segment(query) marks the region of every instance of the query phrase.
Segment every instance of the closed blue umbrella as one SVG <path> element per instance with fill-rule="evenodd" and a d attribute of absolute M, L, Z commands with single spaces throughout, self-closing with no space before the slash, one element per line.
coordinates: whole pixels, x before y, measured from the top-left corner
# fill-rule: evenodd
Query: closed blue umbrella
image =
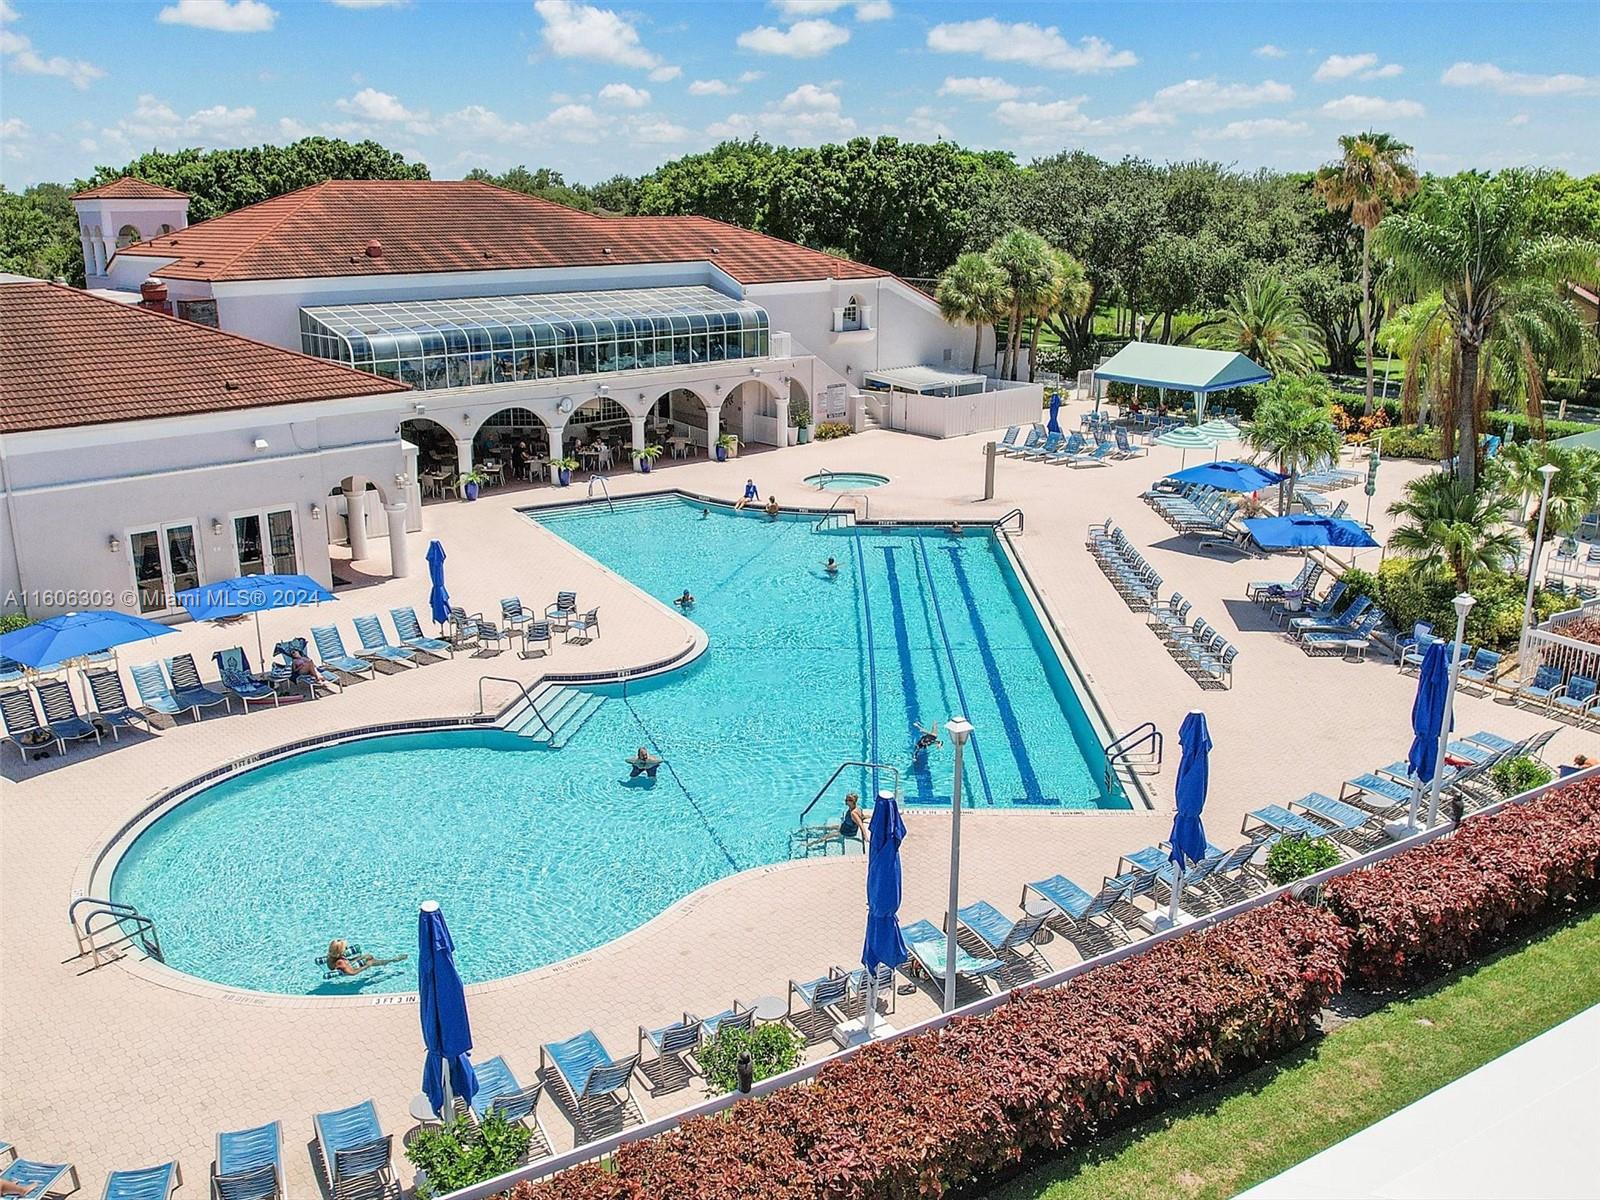
<path fill-rule="evenodd" d="M 437 540 L 432 540 L 426 554 L 431 585 L 429 599 L 430 610 L 433 621 L 442 627 L 450 620 L 450 598 L 444 582 L 444 564 L 446 555 L 441 543 Z"/>
<path fill-rule="evenodd" d="M 870 819 L 867 870 L 868 917 L 862 959 L 868 974 L 868 993 L 863 1025 L 866 1036 L 870 1039 L 875 1015 L 878 972 L 882 966 L 898 967 L 908 959 L 909 952 L 900 931 L 898 916 L 902 895 L 902 873 L 899 849 L 906 832 L 895 795 L 887 790 L 880 793 Z"/>
<path fill-rule="evenodd" d="M 1380 545 L 1360 523 L 1351 520 L 1305 515 L 1245 519 L 1241 523 L 1262 548 L 1277 549 L 1316 547 L 1371 548 Z"/>
<path fill-rule="evenodd" d="M 176 598 L 194 620 L 212 620 L 254 613 L 259 659 L 264 659 L 259 622 L 259 612 L 334 600 L 333 593 L 313 578 L 302 574 L 261 574 L 235 578 L 179 592 Z"/>
<path fill-rule="evenodd" d="M 446 1121 L 451 1119 L 455 1097 L 470 1105 L 479 1087 L 469 1056 L 472 1042 L 463 985 L 454 960 L 454 943 L 438 904 L 428 900 L 420 908 L 418 973 L 421 1027 L 426 1050 L 422 1087 L 435 1111 Z"/>
<path fill-rule="evenodd" d="M 1239 493 L 1253 492 L 1280 482 L 1287 476 L 1249 463 L 1235 460 L 1223 460 L 1190 468 L 1169 474 L 1166 478 L 1179 483 L 1201 485 Z"/>
<path fill-rule="evenodd" d="M 1053 391 L 1050 398 L 1049 413 L 1047 424 L 1047 432 L 1060 434 L 1061 430 L 1059 422 L 1059 410 L 1061 406 L 1061 397 L 1059 391 Z"/>
<path fill-rule="evenodd" d="M 175 632 L 172 628 L 144 618 L 113 610 L 97 610 L 62 614 L 44 619 L 0 636 L 0 655 L 35 669 L 51 668 L 69 660 L 104 651 L 115 646 Z"/>
<path fill-rule="evenodd" d="M 1414 736 L 1407 759 L 1408 772 L 1414 781 L 1407 823 L 1408 830 L 1416 829 L 1420 798 L 1423 787 L 1432 781 L 1436 772 L 1441 728 L 1450 693 L 1450 656 L 1453 649 L 1441 641 L 1435 641 L 1427 648 L 1419 674 L 1419 683 L 1412 710 L 1412 724 Z"/>
<path fill-rule="evenodd" d="M 1170 923 L 1178 922 L 1183 873 L 1186 866 L 1205 858 L 1207 843 L 1201 817 L 1207 795 L 1209 779 L 1209 755 L 1212 744 L 1204 714 L 1195 709 L 1187 714 L 1180 728 L 1179 739 L 1182 752 L 1176 778 L 1176 812 L 1169 840 L 1170 848 L 1169 856 L 1175 867 L 1171 888 Z"/>

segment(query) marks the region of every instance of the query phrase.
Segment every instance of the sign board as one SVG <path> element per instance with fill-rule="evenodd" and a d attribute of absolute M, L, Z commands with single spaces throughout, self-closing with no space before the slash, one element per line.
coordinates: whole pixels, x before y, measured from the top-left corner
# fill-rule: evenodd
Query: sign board
<path fill-rule="evenodd" d="M 827 385 L 824 392 L 823 403 L 823 419 L 833 421 L 846 419 L 848 414 L 848 385 L 841 383 Z"/>

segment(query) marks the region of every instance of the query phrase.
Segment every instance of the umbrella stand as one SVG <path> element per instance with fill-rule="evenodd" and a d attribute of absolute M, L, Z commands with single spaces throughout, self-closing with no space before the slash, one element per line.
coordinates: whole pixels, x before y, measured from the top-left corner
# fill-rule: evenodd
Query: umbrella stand
<path fill-rule="evenodd" d="M 1181 865 L 1175 864 L 1174 877 L 1171 886 L 1171 897 L 1168 915 L 1168 922 L 1169 926 L 1177 925 L 1184 917 L 1180 909 L 1180 903 L 1183 885 L 1184 873 Z"/>

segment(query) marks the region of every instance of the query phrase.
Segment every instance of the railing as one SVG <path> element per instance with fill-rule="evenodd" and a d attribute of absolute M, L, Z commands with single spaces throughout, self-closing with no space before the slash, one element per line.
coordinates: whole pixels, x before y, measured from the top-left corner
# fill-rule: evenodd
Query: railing
<path fill-rule="evenodd" d="M 1025 529 L 1025 514 L 1019 506 L 1007 512 L 994 522 L 994 528 L 997 532 L 1003 530 L 1009 522 L 1015 519 L 1017 532 L 1022 533 Z"/>
<path fill-rule="evenodd" d="M 801 812 L 796 826 L 803 826 L 806 818 L 836 780 L 847 768 L 856 767 L 892 773 L 896 797 L 900 794 L 900 774 L 899 769 L 891 765 L 867 761 L 850 760 L 841 763 Z"/>
<path fill-rule="evenodd" d="M 1526 652 L 1517 663 L 1517 680 L 1520 685 L 1532 682 L 1539 667 L 1547 665 L 1560 669 L 1565 678 L 1574 674 L 1592 679 L 1600 669 L 1600 645 L 1565 636 L 1559 631 L 1571 622 L 1587 616 L 1593 616 L 1600 607 L 1600 601 L 1588 601 L 1573 609 L 1554 614 L 1545 621 L 1529 629 L 1526 641 Z"/>
<path fill-rule="evenodd" d="M 1106 791 L 1112 790 L 1116 766 L 1119 761 L 1125 764 L 1130 771 L 1141 772 L 1160 768 L 1164 757 L 1164 736 L 1152 721 L 1148 721 L 1115 739 L 1104 747 L 1106 758 Z"/>
<path fill-rule="evenodd" d="M 508 683 L 519 689 L 520 697 L 526 702 L 528 708 L 539 721 L 548 736 L 554 738 L 554 731 L 533 702 L 527 685 L 515 679 L 488 675 L 480 676 L 478 686 L 479 714 L 486 713 L 483 684 L 490 681 Z"/>
<path fill-rule="evenodd" d="M 835 498 L 821 517 L 812 526 L 814 532 L 820 531 L 829 519 L 835 512 L 841 502 L 847 499 L 853 501 L 858 499 L 863 502 L 863 519 L 870 519 L 870 497 L 863 493 L 840 492 Z M 855 514 L 853 502 L 850 510 L 852 518 Z"/>
<path fill-rule="evenodd" d="M 608 505 L 608 511 L 614 512 L 614 504 L 609 493 L 608 481 L 596 472 L 589 477 L 587 491 L 587 498 L 592 500 L 594 485 L 599 482 Z"/>
<path fill-rule="evenodd" d="M 78 946 L 77 958 L 92 956 L 94 969 L 102 965 L 102 955 L 118 946 L 137 940 L 145 953 L 158 961 L 164 961 L 155 924 L 151 918 L 141 913 L 132 905 L 93 897 L 79 896 L 69 904 L 69 917 Z M 113 928 L 121 935 L 108 942 L 102 943 L 96 940 L 97 935 Z M 78 910 L 85 905 L 94 906 L 80 919 Z M 96 926 L 96 917 L 105 918 L 104 922 Z"/>

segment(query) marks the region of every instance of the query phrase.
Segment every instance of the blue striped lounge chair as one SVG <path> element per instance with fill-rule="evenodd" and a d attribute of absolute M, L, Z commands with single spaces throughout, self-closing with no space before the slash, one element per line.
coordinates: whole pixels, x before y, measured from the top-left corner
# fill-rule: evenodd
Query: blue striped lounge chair
<path fill-rule="evenodd" d="M 168 675 L 172 685 L 172 697 L 180 704 L 190 709 L 198 720 L 200 709 L 222 704 L 227 712 L 231 710 L 231 701 L 228 693 L 203 685 L 191 654 L 182 654 L 165 660 Z"/>
<path fill-rule="evenodd" d="M 26 678 L 27 668 L 22 664 L 12 659 L 0 655 L 0 687 L 8 686 L 21 682 Z"/>
<path fill-rule="evenodd" d="M 81 672 L 87 690 L 93 702 L 95 717 L 112 731 L 114 740 L 118 739 L 120 728 L 140 723 L 150 732 L 150 723 L 145 715 L 129 705 L 120 677 L 115 671 L 102 670 Z"/>
<path fill-rule="evenodd" d="M 408 606 L 394 607 L 389 610 L 399 642 L 406 647 L 436 656 L 447 653 L 453 657 L 455 648 L 448 640 L 424 635 L 414 609 Z"/>
<path fill-rule="evenodd" d="M 92 737 L 98 745 L 101 740 L 101 729 L 80 715 L 68 684 L 62 679 L 40 679 L 35 682 L 34 688 L 38 695 L 45 722 L 51 732 L 63 746 L 66 741 L 83 740 Z"/>
<path fill-rule="evenodd" d="M 351 676 L 371 675 L 375 670 L 372 663 L 348 654 L 336 626 L 313 626 L 311 631 L 321 665 L 340 674 Z"/>
<path fill-rule="evenodd" d="M 981 954 L 1004 961 L 1009 966 L 1026 964 L 1035 975 L 1050 971 L 1050 964 L 1034 941 L 1046 924 L 1046 916 L 1025 914 L 1014 922 L 987 901 L 978 901 L 958 909 L 958 946 L 965 933 Z"/>
<path fill-rule="evenodd" d="M 295 655 L 306 656 L 308 648 L 305 638 L 294 638 L 277 643 L 274 648 L 274 659 L 271 669 L 271 676 L 275 685 L 297 684 L 305 686 L 311 698 L 315 698 L 319 687 L 342 690 L 342 685 L 337 674 L 326 666 L 314 665 L 314 675 L 296 677 L 293 672 L 293 659 Z"/>
<path fill-rule="evenodd" d="M 1022 442 L 1000 447 L 996 450 L 998 454 L 1009 457 L 1020 457 L 1038 448 L 1044 440 L 1045 436 L 1041 427 L 1035 426 L 1025 437 Z"/>
<path fill-rule="evenodd" d="M 901 926 L 901 934 L 912 956 L 902 971 L 914 963 L 914 972 L 907 972 L 913 977 L 918 972 L 930 981 L 936 982 L 943 979 L 950 947 L 946 935 L 926 919 Z M 980 987 L 986 987 L 988 980 L 1002 970 L 1005 964 L 996 958 L 969 955 L 957 945 L 955 967 L 958 979 L 965 978 Z"/>
<path fill-rule="evenodd" d="M 65 1196 L 81 1189 L 75 1165 L 68 1163 L 49 1163 L 15 1157 L 0 1174 L 0 1179 L 27 1189 L 23 1194 L 28 1197 Z M 66 1189 L 60 1185 L 70 1179 L 71 1187 Z"/>
<path fill-rule="evenodd" d="M 1564 676 L 1561 668 L 1551 663 L 1539 666 L 1532 681 L 1519 687 L 1516 694 L 1518 700 L 1531 700 L 1548 709 L 1551 697 L 1560 689 L 1564 681 Z"/>
<path fill-rule="evenodd" d="M 639 1072 L 647 1082 L 652 1098 L 687 1086 L 694 1072 L 688 1056 L 699 1044 L 703 1035 L 702 1023 L 685 1012 L 682 1019 L 662 1027 L 650 1028 L 642 1025 L 638 1027 Z M 644 1056 L 647 1050 L 653 1055 L 648 1060 Z"/>
<path fill-rule="evenodd" d="M 1294 580 L 1286 582 L 1278 581 L 1252 581 L 1247 583 L 1245 591 L 1246 598 L 1253 600 L 1264 594 L 1280 594 L 1290 591 L 1301 591 L 1307 586 L 1313 577 L 1313 571 L 1318 564 L 1308 561 L 1302 568 Z"/>
<path fill-rule="evenodd" d="M 217 1133 L 211 1183 L 213 1200 L 284 1200 L 281 1122 L 274 1121 L 254 1128 Z"/>
<path fill-rule="evenodd" d="M 102 1194 L 102 1200 L 167 1200 L 182 1183 L 181 1171 L 176 1160 L 166 1163 L 140 1169 L 113 1171 L 108 1175 Z"/>
<path fill-rule="evenodd" d="M 65 743 L 45 727 L 40 720 L 31 695 L 26 689 L 13 689 L 0 694 L 0 725 L 5 732 L 2 740 L 15 746 L 23 760 L 27 761 L 29 750 L 49 744 L 45 737 L 54 742 L 59 753 L 65 754 Z"/>
<path fill-rule="evenodd" d="M 1050 928 L 1066 937 L 1086 960 L 1130 942 L 1130 936 L 1113 913 L 1114 906 L 1124 898 L 1127 890 L 1124 885 L 1108 881 L 1097 894 L 1092 894 L 1061 873 L 1046 879 L 1027 883 L 1023 889 L 1021 907 L 1031 915 L 1044 915 Z"/>
<path fill-rule="evenodd" d="M 1202 886 L 1224 905 L 1245 901 L 1270 885 L 1270 881 L 1253 863 L 1253 859 L 1265 848 L 1276 842 L 1282 835 L 1274 831 L 1246 842 L 1225 852 L 1215 868 Z"/>
<path fill-rule="evenodd" d="M 849 995 L 849 976 L 831 972 L 808 981 L 789 980 L 786 1022 L 802 1034 L 809 1046 L 828 1040 L 833 1036 L 841 1019 L 841 1010 Z"/>
<path fill-rule="evenodd" d="M 180 705 L 173 696 L 159 663 L 133 664 L 130 671 L 142 711 L 147 715 L 157 713 L 175 718 L 184 711 L 186 706 Z M 198 709 L 191 714 L 198 720 Z"/>
<path fill-rule="evenodd" d="M 522 646 L 519 656 L 523 658 L 531 657 L 536 652 L 546 656 L 554 649 L 550 623 L 542 620 L 535 620 L 528 623 L 522 631 Z"/>
<path fill-rule="evenodd" d="M 541 1072 L 548 1088 L 571 1115 L 580 1143 L 643 1122 L 642 1114 L 631 1092 L 631 1078 L 640 1061 L 638 1053 L 618 1059 L 610 1055 L 593 1032 L 587 1030 L 565 1041 L 542 1044 L 541 1049 Z"/>
<path fill-rule="evenodd" d="M 1558 715 L 1571 717 L 1581 725 L 1593 717 L 1596 703 L 1600 700 L 1600 693 L 1595 680 L 1589 677 L 1574 674 L 1549 697 L 1550 711 Z M 46 703 L 46 720 L 50 720 L 50 709 Z"/>
<path fill-rule="evenodd" d="M 1247 813 L 1241 826 L 1241 832 L 1248 836 L 1255 830 L 1264 828 L 1290 835 L 1314 840 L 1326 837 L 1331 833 L 1329 828 L 1312 819 L 1308 815 L 1294 812 L 1280 805 L 1273 804 L 1260 807 Z"/>
<path fill-rule="evenodd" d="M 1493 685 L 1495 676 L 1502 660 L 1502 654 L 1480 647 L 1473 655 L 1470 661 L 1463 664 L 1459 673 L 1459 680 L 1476 685 L 1486 694 Z"/>
<path fill-rule="evenodd" d="M 742 1005 L 736 1000 L 731 1007 L 715 1014 L 701 1018 L 685 1013 L 685 1019 L 695 1019 L 700 1021 L 704 1037 L 714 1037 L 721 1029 L 740 1028 L 748 1031 L 754 1029 L 755 1009 Z"/>
<path fill-rule="evenodd" d="M 358 656 L 373 661 L 381 660 L 414 667 L 418 665 L 413 650 L 396 646 L 390 643 L 377 615 L 372 614 L 355 617 L 353 622 L 361 647 Z"/>
<path fill-rule="evenodd" d="M 1006 448 L 1013 447 L 1020 432 L 1020 427 L 1014 425 L 1008 427 L 1002 437 L 994 443 L 995 453 L 1000 454 L 1005 452 Z"/>
<path fill-rule="evenodd" d="M 1110 465 L 1110 461 L 1115 451 L 1114 443 L 1106 441 L 1098 444 L 1092 449 L 1078 455 L 1070 457 L 1067 461 L 1067 465 L 1074 468 L 1089 466 L 1105 466 Z"/>
<path fill-rule="evenodd" d="M 1289 625 L 1290 637 L 1299 637 L 1313 631 L 1326 631 L 1337 632 L 1352 629 L 1372 605 L 1371 597 L 1358 596 L 1337 619 L 1332 616 L 1331 611 L 1314 610 L 1308 614 L 1291 618 Z"/>
<path fill-rule="evenodd" d="M 1383 816 L 1391 815 L 1398 810 L 1408 808 L 1412 797 L 1412 786 L 1396 779 L 1386 778 L 1377 773 L 1369 772 L 1343 782 L 1338 800 L 1345 803 L 1353 803 Z"/>
<path fill-rule="evenodd" d="M 270 701 L 274 707 L 278 707 L 279 699 L 277 691 L 270 683 L 256 677 L 252 672 L 249 661 L 242 647 L 234 647 L 213 653 L 223 686 L 240 699 L 247 711 L 249 704 Z"/>
<path fill-rule="evenodd" d="M 472 1116 L 480 1123 L 495 1111 L 508 1120 L 523 1123 L 533 1134 L 524 1162 L 530 1162 L 549 1155 L 552 1151 L 550 1141 L 537 1112 L 538 1102 L 543 1092 L 543 1084 L 537 1081 L 526 1087 L 522 1086 L 504 1058 L 496 1056 L 474 1066 L 479 1088 L 471 1104 Z"/>
<path fill-rule="evenodd" d="M 1491 731 L 1481 730 L 1466 736 L 1466 740 L 1483 747 L 1497 754 L 1506 754 L 1523 743 L 1507 738 Z"/>
<path fill-rule="evenodd" d="M 1119 872 L 1125 863 L 1129 869 L 1117 877 L 1134 881 L 1133 894 L 1148 894 L 1157 905 L 1165 905 L 1170 901 L 1175 869 L 1166 848 L 1151 846 L 1123 855 L 1119 863 Z M 1208 842 L 1205 858 L 1187 866 L 1183 874 L 1181 904 L 1186 910 L 1198 915 L 1206 915 L 1216 906 L 1212 898 L 1198 887 L 1217 869 L 1226 853 Z"/>
<path fill-rule="evenodd" d="M 519 597 L 513 596 L 500 599 L 500 603 L 502 618 L 514 633 L 520 630 L 523 625 L 534 619 L 536 614 L 524 606 Z"/>
<path fill-rule="evenodd" d="M 369 1099 L 343 1109 L 316 1114 L 313 1119 L 316 1144 L 330 1195 L 335 1200 L 341 1200 L 388 1187 L 392 1180 L 392 1136 L 382 1132 L 373 1101 Z"/>
<path fill-rule="evenodd" d="M 1385 614 L 1379 609 L 1372 607 L 1352 626 L 1344 628 L 1330 628 L 1307 631 L 1299 639 L 1300 648 L 1308 655 L 1331 654 L 1340 653 L 1350 643 L 1367 641 L 1385 619 Z"/>

